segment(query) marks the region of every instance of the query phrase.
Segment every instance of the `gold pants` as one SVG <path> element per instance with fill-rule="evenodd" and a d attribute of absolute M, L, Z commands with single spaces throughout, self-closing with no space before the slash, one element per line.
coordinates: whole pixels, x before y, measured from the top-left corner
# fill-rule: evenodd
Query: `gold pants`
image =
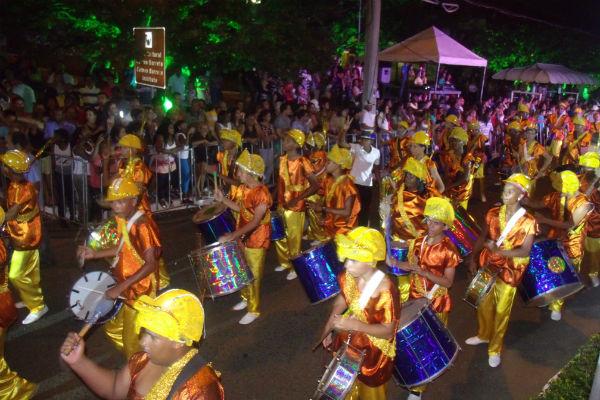
<path fill-rule="evenodd" d="M 31 398 L 37 388 L 37 385 L 27 381 L 16 373 L 11 371 L 4 357 L 4 347 L 6 336 L 6 330 L 0 327 L 0 399 L 5 400 L 26 400 Z"/>
<path fill-rule="evenodd" d="M 563 299 L 559 299 L 554 301 L 549 304 L 548 309 L 551 311 L 561 312 L 565 302 L 565 301 L 564 297 Z M 571 261 L 576 271 L 579 272 L 581 263 L 582 261 L 581 257 L 580 257 L 576 259 L 571 259 Z"/>
<path fill-rule="evenodd" d="M 477 309 L 478 325 L 479 327 L 477 336 L 481 339 L 489 341 L 488 350 L 488 355 L 498 355 L 501 353 L 504 337 L 507 330 L 511 311 L 516 292 L 516 288 L 507 284 L 500 279 L 497 279 L 491 291 L 483 300 Z"/>
<path fill-rule="evenodd" d="M 276 251 L 280 265 L 287 269 L 291 269 L 292 267 L 289 260 L 300 253 L 302 236 L 303 234 L 305 219 L 305 212 L 298 212 L 284 209 L 281 213 L 284 223 L 287 237 L 275 242 Z"/>
<path fill-rule="evenodd" d="M 163 257 L 161 256 L 159 259 L 159 290 L 162 290 L 169 286 L 170 282 L 170 276 L 165 262 Z"/>
<path fill-rule="evenodd" d="M 582 270 L 587 272 L 590 277 L 598 277 L 600 269 L 600 238 L 585 237 L 584 246 L 585 250 L 582 263 Z"/>
<path fill-rule="evenodd" d="M 465 210 L 469 209 L 468 208 L 469 199 L 465 199 L 467 200 L 462 201 L 459 203 L 461 207 Z"/>
<path fill-rule="evenodd" d="M 375 387 L 370 387 L 361 382 L 356 380 L 351 390 L 347 396 L 346 396 L 345 400 L 387 400 L 385 384 Z"/>
<path fill-rule="evenodd" d="M 324 228 L 320 223 L 323 219 L 322 214 L 318 213 L 311 209 L 309 209 L 305 212 L 308 216 L 308 224 L 307 235 L 310 240 L 324 242 L 331 239 Z"/>
<path fill-rule="evenodd" d="M 262 248 L 249 248 L 245 247 L 244 252 L 245 258 L 254 276 L 254 280 L 242 290 L 241 295 L 248 305 L 247 311 L 254 314 L 260 314 L 260 290 L 266 254 L 266 249 Z"/>
<path fill-rule="evenodd" d="M 128 360 L 131 355 L 139 351 L 139 339 L 138 334 L 135 333 L 135 328 L 134 324 L 137 311 L 124 303 L 120 310 L 115 317 L 104 325 L 104 332 L 117 349 L 125 355 Z"/>
<path fill-rule="evenodd" d="M 398 276 L 398 289 L 400 297 L 401 304 L 402 304 L 408 301 L 410 293 L 410 288 L 411 276 L 409 275 L 400 275 L 402 276 Z"/>
<path fill-rule="evenodd" d="M 39 249 L 32 250 L 14 250 L 10 261 L 9 274 L 9 280 L 18 292 L 19 296 L 30 312 L 39 312 L 45 305 L 40 283 L 40 264 Z"/>

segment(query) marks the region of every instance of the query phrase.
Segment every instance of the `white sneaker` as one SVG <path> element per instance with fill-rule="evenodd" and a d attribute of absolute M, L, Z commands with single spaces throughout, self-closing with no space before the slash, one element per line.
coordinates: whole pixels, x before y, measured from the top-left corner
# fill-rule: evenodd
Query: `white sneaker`
<path fill-rule="evenodd" d="M 421 394 L 412 393 L 412 392 L 408 395 L 407 400 L 421 400 Z"/>
<path fill-rule="evenodd" d="M 560 311 L 552 311 L 551 314 L 551 319 L 555 321 L 560 321 L 562 317 L 562 315 Z"/>
<path fill-rule="evenodd" d="M 297 275 L 295 271 L 290 271 L 286 277 L 287 280 L 293 280 L 297 278 Z"/>
<path fill-rule="evenodd" d="M 276 267 L 275 270 L 277 272 L 281 272 L 286 270 L 286 268 L 284 266 L 280 265 Z"/>
<path fill-rule="evenodd" d="M 20 301 L 16 303 L 15 302 L 15 306 L 17 309 L 21 309 L 26 307 L 25 303 L 21 301 Z"/>
<path fill-rule="evenodd" d="M 501 361 L 501 359 L 500 355 L 490 355 L 488 361 L 490 367 L 495 368 L 500 365 Z"/>
<path fill-rule="evenodd" d="M 241 301 L 232 307 L 232 310 L 236 311 L 240 311 L 245 309 L 246 307 L 247 309 L 247 302 L 244 300 Z"/>
<path fill-rule="evenodd" d="M 36 312 L 30 312 L 26 318 L 22 321 L 22 324 L 25 325 L 33 323 L 37 321 L 46 314 L 49 310 L 47 306 L 44 306 L 40 311 Z"/>
<path fill-rule="evenodd" d="M 590 276 L 591 284 L 592 282 L 592 287 L 596 287 L 600 285 L 600 278 L 597 276 Z"/>
<path fill-rule="evenodd" d="M 477 345 L 487 343 L 490 341 L 482 339 L 477 336 L 474 336 L 467 339 L 466 339 L 465 343 L 469 345 Z"/>
<path fill-rule="evenodd" d="M 259 315 L 260 314 L 251 313 L 249 312 L 244 315 L 244 316 L 239 322 L 239 324 L 246 325 L 251 323 L 257 319 Z"/>

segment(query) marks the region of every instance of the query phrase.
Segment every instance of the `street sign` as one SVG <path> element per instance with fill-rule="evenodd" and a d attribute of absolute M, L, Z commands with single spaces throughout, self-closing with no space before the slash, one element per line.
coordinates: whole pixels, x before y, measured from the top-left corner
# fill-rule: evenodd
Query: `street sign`
<path fill-rule="evenodd" d="M 137 84 L 145 85 L 164 89 L 166 87 L 165 42 L 165 27 L 133 27 L 135 47 L 135 77 Z"/>

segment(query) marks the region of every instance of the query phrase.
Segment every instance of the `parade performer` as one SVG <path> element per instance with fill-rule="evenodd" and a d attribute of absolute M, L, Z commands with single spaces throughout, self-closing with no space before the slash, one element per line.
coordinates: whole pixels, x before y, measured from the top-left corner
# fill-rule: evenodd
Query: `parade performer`
<path fill-rule="evenodd" d="M 318 183 L 313 171 L 312 165 L 306 157 L 302 156 L 300 152 L 305 142 L 305 136 L 303 132 L 297 129 L 290 129 L 283 139 L 282 147 L 285 154 L 280 157 L 280 162 L 277 189 L 277 203 L 284 221 L 287 238 L 276 241 L 275 245 L 280 265 L 274 270 L 279 271 L 290 270 L 287 276 L 288 280 L 296 279 L 296 273 L 292 268 L 289 260 L 299 254 L 305 221 L 306 199 L 318 191 Z"/>
<path fill-rule="evenodd" d="M 326 168 L 328 161 L 327 152 L 322 149 L 325 147 L 325 136 L 319 131 L 314 133 L 309 133 L 306 139 L 306 145 L 309 150 L 309 159 L 312 165 L 314 173 L 319 186 L 319 191 L 307 198 L 308 203 L 322 203 L 324 196 L 324 182 L 327 175 Z M 323 226 L 319 215 L 314 209 L 310 208 L 306 212 L 308 219 L 307 238 L 316 244 L 316 242 L 324 242 L 330 238 Z"/>
<path fill-rule="evenodd" d="M 9 274 L 9 280 L 16 290 L 22 302 L 29 309 L 29 315 L 21 322 L 28 325 L 38 320 L 49 311 L 45 304 L 40 283 L 40 263 L 39 246 L 41 242 L 42 232 L 40 210 L 38 206 L 38 195 L 33 184 L 25 180 L 24 174 L 29 170 L 31 159 L 23 152 L 19 150 L 10 150 L 2 155 L 3 171 L 4 175 L 10 180 L 7 191 L 6 203 L 7 207 L 6 218 L 6 227 L 13 250 L 10 261 Z"/>
<path fill-rule="evenodd" d="M 581 190 L 590 201 L 594 207 L 587 220 L 584 245 L 584 252 L 581 271 L 588 273 L 593 287 L 600 286 L 600 280 L 599 276 L 600 268 L 600 193 L 598 186 L 600 179 L 600 155 L 595 152 L 587 152 L 579 158 L 579 165 L 583 170 L 583 174 L 580 178 L 581 186 Z"/>
<path fill-rule="evenodd" d="M 238 152 L 242 145 L 242 140 L 241 135 L 237 130 L 221 129 L 219 137 L 224 150 L 217 153 L 217 160 L 219 167 L 219 177 L 229 188 L 229 195 L 234 194 L 238 183 L 235 178 L 235 161 L 237 158 Z"/>
<path fill-rule="evenodd" d="M 525 141 L 521 141 L 519 145 L 519 154 L 518 161 L 522 172 L 532 180 L 532 185 L 531 192 L 534 192 L 535 179 L 536 180 L 546 175 L 552 161 L 552 156 L 546 151 L 545 147 L 536 140 L 537 132 L 537 124 L 533 122 L 528 122 L 525 126 Z M 543 163 L 540 169 L 540 163 L 543 159 Z"/>
<path fill-rule="evenodd" d="M 346 341 L 352 346 L 360 351 L 366 351 L 358 378 L 346 400 L 386 400 L 385 384 L 391 376 L 395 354 L 395 336 L 400 316 L 400 306 L 396 288 L 385 274 L 376 269 L 377 262 L 385 259 L 386 253 L 385 239 L 377 230 L 364 227 L 357 227 L 345 235 L 340 234 L 336 236 L 337 249 L 340 260 L 345 260 L 345 271 L 337 277 L 342 291 L 336 298 L 321 337 L 325 337 L 322 345 L 335 351 Z M 332 338 L 332 330 L 336 330 L 337 336 Z"/>
<path fill-rule="evenodd" d="M 179 289 L 172 289 L 153 299 L 148 296 L 142 296 L 134 302 L 133 306 L 137 313 L 134 323 L 135 334 L 141 334 L 140 342 L 144 350 L 130 356 L 126 365 L 119 370 L 110 370 L 97 364 L 85 355 L 85 341 L 75 333 L 70 332 L 61 347 L 61 357 L 94 393 L 102 398 L 112 398 L 139 400 L 161 400 L 165 399 L 180 400 L 224 400 L 224 389 L 220 382 L 220 373 L 216 370 L 199 355 L 196 344 L 202 337 L 205 321 L 204 309 L 199 299 L 190 292 Z"/>
<path fill-rule="evenodd" d="M 430 146 L 431 142 L 429 135 L 424 131 L 417 131 L 411 138 L 409 146 L 409 151 L 411 156 L 425 166 L 427 173 L 425 184 L 428 192 L 428 196 L 438 196 L 445 192 L 445 186 L 438 171 L 437 164 L 430 157 L 426 155 L 425 151 L 428 146 Z"/>
<path fill-rule="evenodd" d="M 515 171 L 518 164 L 519 148 L 523 140 L 521 136 L 522 127 L 519 121 L 512 121 L 507 127 L 503 142 L 504 146 L 501 167 L 503 173 L 508 175 L 517 171 Z"/>
<path fill-rule="evenodd" d="M 96 251 L 81 245 L 78 250 L 78 258 L 93 259 L 115 257 L 112 268 L 112 273 L 118 283 L 106 292 L 106 297 L 114 299 L 124 297 L 126 301 L 116 316 L 104 325 L 105 332 L 114 345 L 128 357 L 137 351 L 139 346 L 138 337 L 134 330 L 135 310 L 131 307 L 131 303 L 143 295 L 155 296 L 158 288 L 158 260 L 162 251 L 161 243 L 153 222 L 149 220 L 144 212 L 138 209 L 139 189 L 135 182 L 127 178 L 117 178 L 109 186 L 106 199 L 110 204 L 116 220 L 119 234 L 119 246 L 108 249 Z"/>
<path fill-rule="evenodd" d="M 530 179 L 523 174 L 518 173 L 510 176 L 505 182 L 501 198 L 503 205 L 489 210 L 486 215 L 483 233 L 475 245 L 469 271 L 474 275 L 479 266 L 486 266 L 499 272 L 490 293 L 483 299 L 477 310 L 478 330 L 477 335 L 466 340 L 466 344 L 473 345 L 488 343 L 489 366 L 495 368 L 501 363 L 501 353 L 513 303 L 517 288 L 529 263 L 529 255 L 537 230 L 536 219 L 521 207 L 520 202 L 529 195 Z"/>
<path fill-rule="evenodd" d="M 465 153 L 465 147 L 468 141 L 468 136 L 464 129 L 458 127 L 453 129 L 450 135 L 450 150 L 441 155 L 441 161 L 448 184 L 446 188 L 445 194 L 461 206 L 466 210 L 468 209 L 468 203 L 473 191 L 473 182 L 474 172 L 478 167 L 482 160 L 476 158 L 470 153 Z"/>
<path fill-rule="evenodd" d="M 478 121 L 474 120 L 468 124 L 468 131 L 469 139 L 467 145 L 467 154 L 472 154 L 474 158 L 480 160 L 478 168 L 475 169 L 473 176 L 474 180 L 478 182 L 481 202 L 486 203 L 485 188 L 485 184 L 484 180 L 485 176 L 484 167 L 486 158 L 485 149 L 485 145 L 488 139 L 485 135 L 481 133 L 481 127 Z"/>
<path fill-rule="evenodd" d="M 574 129 L 572 121 L 568 114 L 569 105 L 566 101 L 559 103 L 559 109 L 557 114 L 555 113 L 551 114 L 548 119 L 550 131 L 552 132 L 553 137 L 551 142 L 550 151 L 551 155 L 556 159 L 560 158 L 565 141 L 572 141 L 572 137 Z"/>
<path fill-rule="evenodd" d="M 408 135 L 409 123 L 403 120 L 399 124 L 395 137 L 392 137 L 388 144 L 390 151 L 390 158 L 389 167 L 392 171 L 402 166 L 403 163 L 410 154 L 408 149 L 412 137 Z"/>
<path fill-rule="evenodd" d="M 571 139 L 567 138 L 565 152 L 562 161 L 562 165 L 577 165 L 579 157 L 583 150 L 589 146 L 591 142 L 592 136 L 588 129 L 589 125 L 586 119 L 580 116 L 577 116 L 572 119 L 572 123 L 574 128 L 573 132 L 573 136 Z M 581 111 L 581 108 L 575 109 Z"/>
<path fill-rule="evenodd" d="M 451 149 L 450 142 L 450 135 L 453 130 L 461 125 L 459 120 L 457 116 L 453 114 L 446 115 L 446 117 L 442 126 L 436 143 L 439 147 L 439 151 L 443 153 L 448 151 Z"/>
<path fill-rule="evenodd" d="M 243 238 L 244 253 L 245 259 L 251 269 L 254 279 L 251 283 L 242 290 L 242 301 L 234 306 L 234 310 L 248 309 L 247 314 L 238 322 L 244 325 L 252 323 L 260 314 L 260 290 L 266 254 L 270 244 L 271 229 L 270 218 L 270 208 L 273 202 L 268 187 L 261 182 L 264 175 L 265 163 L 261 157 L 244 150 L 237 159 L 236 177 L 241 183 L 237 190 L 243 193 L 240 199 L 236 202 L 226 198 L 218 188 L 215 193 L 215 200 L 223 203 L 239 213 L 239 217 L 236 230 L 219 238 L 219 242 L 223 243 Z"/>

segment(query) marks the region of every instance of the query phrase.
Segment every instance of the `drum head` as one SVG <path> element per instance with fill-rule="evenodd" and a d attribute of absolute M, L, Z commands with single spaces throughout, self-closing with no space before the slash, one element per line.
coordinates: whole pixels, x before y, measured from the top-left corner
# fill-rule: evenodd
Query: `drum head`
<path fill-rule="evenodd" d="M 425 298 L 420 298 L 418 299 L 410 300 L 403 304 L 401 308 L 401 313 L 398 330 L 401 330 L 413 322 L 429 304 L 429 301 Z"/>
<path fill-rule="evenodd" d="M 315 399 L 344 399 L 351 389 L 358 375 L 364 357 L 364 353 L 349 345 L 345 342 L 335 354 L 332 360 L 329 364 L 323 376 L 319 382 L 317 389 L 313 397 Z"/>
<path fill-rule="evenodd" d="M 197 224 L 209 221 L 214 218 L 223 213 L 227 208 L 224 204 L 220 203 L 214 203 L 205 206 L 199 209 L 193 217 L 193 222 Z"/>
<path fill-rule="evenodd" d="M 69 300 L 70 309 L 74 313 L 75 317 L 89 323 L 100 323 L 111 318 L 118 309 L 115 310 L 117 303 L 116 301 L 105 297 L 105 292 L 112 287 L 116 285 L 115 279 L 108 273 L 101 271 L 93 271 L 86 274 L 77 281 L 71 290 Z M 118 306 L 120 309 L 120 301 Z"/>
<path fill-rule="evenodd" d="M 290 259 L 290 261 L 297 258 L 307 255 L 311 253 L 317 249 L 327 246 L 332 244 L 332 241 L 328 241 L 326 242 L 320 243 L 311 247 L 308 249 L 300 253 L 296 256 Z"/>

